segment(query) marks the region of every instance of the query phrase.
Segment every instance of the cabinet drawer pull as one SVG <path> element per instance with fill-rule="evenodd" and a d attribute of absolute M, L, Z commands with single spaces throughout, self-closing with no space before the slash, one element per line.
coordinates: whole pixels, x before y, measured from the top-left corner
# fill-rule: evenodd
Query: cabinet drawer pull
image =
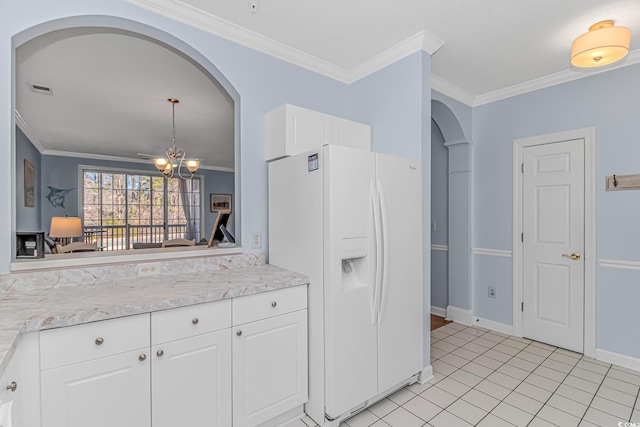
<path fill-rule="evenodd" d="M 6 385 L 6 389 L 12 391 L 10 392 L 14 392 L 16 391 L 18 386 L 16 382 L 14 381 L 7 386 Z"/>
<path fill-rule="evenodd" d="M 158 350 L 157 352 L 157 356 L 160 357 L 162 357 L 164 355 L 164 351 L 162 350 Z"/>
<path fill-rule="evenodd" d="M 242 335 L 242 331 L 240 330 L 239 329 L 236 333 L 237 336 L 241 336 Z"/>
<path fill-rule="evenodd" d="M 95 342 L 96 345 L 102 345 L 104 343 L 104 339 L 100 337 L 96 339 Z"/>
<path fill-rule="evenodd" d="M 274 300 L 271 304 L 271 305 L 274 309 L 277 305 L 277 302 L 275 301 Z"/>
<path fill-rule="evenodd" d="M 145 361 L 147 357 L 146 354 L 142 354 L 139 356 L 139 360 L 141 361 Z"/>
<path fill-rule="evenodd" d="M 194 318 L 192 321 L 193 324 L 196 325 L 199 323 L 199 319 L 198 318 Z"/>

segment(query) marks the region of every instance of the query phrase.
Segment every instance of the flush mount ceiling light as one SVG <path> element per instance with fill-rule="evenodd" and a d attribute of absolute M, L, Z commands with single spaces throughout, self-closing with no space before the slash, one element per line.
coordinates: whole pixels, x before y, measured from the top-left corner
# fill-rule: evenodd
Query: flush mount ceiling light
<path fill-rule="evenodd" d="M 154 159 L 154 164 L 161 173 L 168 179 L 170 179 L 176 176 L 182 179 L 191 179 L 199 166 L 199 161 L 195 159 L 185 159 L 186 154 L 183 148 L 178 149 L 176 146 L 175 137 L 175 105 L 180 102 L 178 99 L 172 98 L 167 99 L 172 105 L 172 127 L 173 131 L 172 140 L 172 146 L 167 148 L 165 151 L 165 157 L 157 158 Z M 183 164 L 188 169 L 189 175 L 185 177 L 182 173 Z"/>
<path fill-rule="evenodd" d="M 627 56 L 629 50 L 631 33 L 629 29 L 625 27 L 615 26 L 612 20 L 605 20 L 592 25 L 587 33 L 581 35 L 573 41 L 571 53 L 571 64 L 576 67 L 585 68 L 602 66 L 611 64 L 622 59 Z"/>

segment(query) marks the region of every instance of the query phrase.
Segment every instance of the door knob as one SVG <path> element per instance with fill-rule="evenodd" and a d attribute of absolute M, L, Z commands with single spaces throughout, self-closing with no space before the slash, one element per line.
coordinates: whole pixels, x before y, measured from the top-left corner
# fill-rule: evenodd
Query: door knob
<path fill-rule="evenodd" d="M 572 255 L 566 254 L 562 254 L 562 257 L 572 258 L 570 259 L 574 260 L 579 260 L 581 258 L 580 254 L 574 252 L 574 253 L 570 254 Z"/>

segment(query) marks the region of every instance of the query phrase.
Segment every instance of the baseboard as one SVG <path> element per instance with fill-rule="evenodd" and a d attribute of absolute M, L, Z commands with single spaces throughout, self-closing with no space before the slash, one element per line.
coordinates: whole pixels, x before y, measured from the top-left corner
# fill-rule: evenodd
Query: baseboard
<path fill-rule="evenodd" d="M 434 377 L 433 373 L 433 369 L 431 365 L 429 365 L 423 369 L 419 375 L 417 380 L 420 385 L 423 385 Z"/>
<path fill-rule="evenodd" d="M 616 353 L 601 349 L 596 348 L 596 359 L 604 362 L 613 364 L 633 370 L 640 371 L 640 359 L 629 356 Z"/>
<path fill-rule="evenodd" d="M 442 317 L 447 317 L 447 309 L 434 306 L 431 306 L 431 314 Z"/>
<path fill-rule="evenodd" d="M 464 325 L 469 326 L 473 326 L 473 314 L 472 310 L 468 310 L 452 306 L 447 306 L 447 314 L 446 319 Z"/>
<path fill-rule="evenodd" d="M 509 335 L 513 335 L 514 330 L 512 325 L 510 325 L 474 316 L 474 326 L 482 327 L 483 328 L 498 332 Z"/>

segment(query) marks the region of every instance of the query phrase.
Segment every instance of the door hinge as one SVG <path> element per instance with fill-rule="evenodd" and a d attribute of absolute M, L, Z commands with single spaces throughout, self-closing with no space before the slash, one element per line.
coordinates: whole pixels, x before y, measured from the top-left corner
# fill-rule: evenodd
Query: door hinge
<path fill-rule="evenodd" d="M 521 242 L 524 242 L 524 233 L 521 233 Z"/>
<path fill-rule="evenodd" d="M 525 303 L 521 302 L 521 310 L 523 313 L 524 309 L 524 304 Z"/>
<path fill-rule="evenodd" d="M 521 163 L 521 173 L 524 173 L 524 163 Z"/>

